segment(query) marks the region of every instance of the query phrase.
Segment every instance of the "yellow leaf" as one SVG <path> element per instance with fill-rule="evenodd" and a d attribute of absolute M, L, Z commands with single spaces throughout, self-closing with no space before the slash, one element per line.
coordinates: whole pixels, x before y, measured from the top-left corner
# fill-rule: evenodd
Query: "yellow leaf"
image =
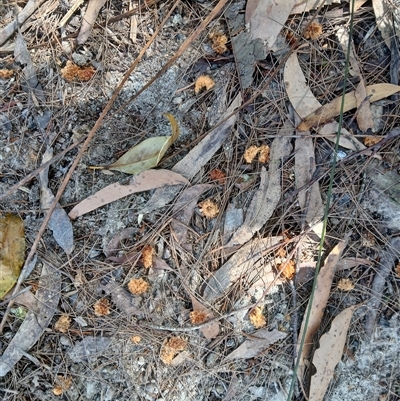
<path fill-rule="evenodd" d="M 149 138 L 140 143 L 132 148 L 114 163 L 106 167 L 107 169 L 114 170 L 130 174 L 137 174 L 158 165 L 160 161 L 171 145 L 175 142 L 179 135 L 179 128 L 174 116 L 167 113 L 163 114 L 167 117 L 171 125 L 172 131 L 172 136 L 162 136 Z"/>
<path fill-rule="evenodd" d="M 23 222 L 17 215 L 7 214 L 6 216 L 0 219 L 0 299 L 2 299 L 14 285 L 18 279 L 22 267 L 25 259 L 25 243 Z"/>
<path fill-rule="evenodd" d="M 321 125 L 339 115 L 341 108 L 342 97 L 338 97 L 329 103 L 322 106 L 314 112 L 307 116 L 299 125 L 297 129 L 301 131 L 307 131 L 314 126 Z M 372 97 L 368 98 L 370 102 L 374 102 L 390 96 L 400 91 L 400 86 L 391 84 L 381 83 L 383 84 L 375 84 L 366 87 L 367 95 Z M 345 94 L 343 113 L 349 111 L 357 107 L 357 101 L 355 91 Z"/>

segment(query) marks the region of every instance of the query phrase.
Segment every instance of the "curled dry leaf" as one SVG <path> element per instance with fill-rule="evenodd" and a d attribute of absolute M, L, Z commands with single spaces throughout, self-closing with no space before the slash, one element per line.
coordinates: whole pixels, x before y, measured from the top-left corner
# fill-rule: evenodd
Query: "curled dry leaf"
<path fill-rule="evenodd" d="M 203 76 L 198 77 L 195 83 L 195 94 L 197 94 L 202 90 L 204 89 L 208 91 L 209 90 L 213 88 L 215 84 L 214 80 L 211 77 L 203 75 Z"/>
<path fill-rule="evenodd" d="M 154 248 L 150 245 L 146 245 L 143 250 L 142 252 L 141 261 L 142 262 L 144 267 L 147 268 L 148 268 L 152 267 L 153 263 L 153 257 L 155 253 L 155 252 Z"/>
<path fill-rule="evenodd" d="M 60 316 L 60 317 L 57 321 L 54 326 L 54 329 L 60 332 L 65 333 L 67 332 L 71 324 L 71 320 L 69 316 L 65 314 L 64 314 Z"/>
<path fill-rule="evenodd" d="M 157 166 L 169 148 L 176 140 L 180 133 L 178 124 L 173 115 L 166 113 L 164 115 L 170 122 L 172 130 L 172 136 L 159 136 L 146 139 L 126 152 L 125 154 L 114 163 L 104 167 L 99 166 L 90 168 L 99 169 L 106 168 L 110 170 L 114 170 L 129 174 L 137 174 Z"/>
<path fill-rule="evenodd" d="M 214 218 L 218 215 L 219 211 L 218 205 L 214 202 L 209 199 L 208 199 L 199 203 L 200 212 L 208 219 L 210 219 Z"/>
<path fill-rule="evenodd" d="M 149 283 L 145 280 L 142 278 L 138 278 L 140 279 L 131 279 L 128 284 L 128 289 L 132 295 L 139 295 L 145 293 L 149 288 Z"/>
<path fill-rule="evenodd" d="M 338 283 L 338 289 L 342 290 L 343 291 L 350 291 L 354 289 L 354 284 L 351 280 L 347 278 L 342 278 Z"/>
<path fill-rule="evenodd" d="M 322 25 L 319 23 L 315 21 L 312 21 L 308 26 L 305 31 L 304 34 L 304 38 L 309 39 L 315 40 L 316 39 L 320 36 L 322 35 Z"/>
<path fill-rule="evenodd" d="M 99 300 L 93 305 L 95 315 L 98 316 L 105 316 L 110 314 L 110 303 L 108 299 L 104 298 Z"/>
<path fill-rule="evenodd" d="M 260 328 L 265 326 L 266 325 L 266 321 L 265 317 L 263 313 L 263 307 L 257 306 L 251 311 L 249 315 L 249 319 L 252 325 L 256 328 Z"/>
<path fill-rule="evenodd" d="M 221 54 L 226 52 L 227 50 L 226 44 L 228 40 L 227 36 L 224 34 L 220 32 L 211 32 L 209 36 L 212 42 L 212 48 L 216 53 Z"/>
<path fill-rule="evenodd" d="M 24 226 L 22 221 L 19 216 L 11 214 L 6 214 L 5 217 L 0 217 L 0 300 L 5 296 L 18 280 L 25 258 L 25 245 Z"/>
<path fill-rule="evenodd" d="M 82 67 L 75 64 L 69 60 L 68 60 L 64 68 L 61 69 L 61 74 L 62 78 L 69 82 L 77 81 L 80 82 L 84 82 L 88 81 L 92 78 L 96 71 L 93 66 L 86 66 Z"/>
<path fill-rule="evenodd" d="M 160 358 L 163 363 L 167 365 L 170 365 L 176 355 L 187 348 L 187 341 L 180 337 L 172 337 L 168 339 L 165 339 L 161 348 L 160 353 Z"/>

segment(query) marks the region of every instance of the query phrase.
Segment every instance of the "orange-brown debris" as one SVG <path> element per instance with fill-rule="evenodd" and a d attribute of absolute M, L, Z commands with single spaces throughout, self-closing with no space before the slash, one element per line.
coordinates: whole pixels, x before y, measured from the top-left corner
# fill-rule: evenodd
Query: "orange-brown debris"
<path fill-rule="evenodd" d="M 10 78 L 14 75 L 14 71 L 13 70 L 5 69 L 0 69 L 0 79 L 8 79 Z"/>
<path fill-rule="evenodd" d="M 287 279 L 292 279 L 294 275 L 296 270 L 295 267 L 296 265 L 294 261 L 292 260 L 290 260 L 288 261 L 278 265 L 277 267 L 280 272 L 281 270 L 281 276 Z"/>
<path fill-rule="evenodd" d="M 342 278 L 338 283 L 338 289 L 342 290 L 343 291 L 350 291 L 354 289 L 354 285 L 352 281 L 351 280 L 347 278 Z"/>
<path fill-rule="evenodd" d="M 147 245 L 143 248 L 141 260 L 145 268 L 149 268 L 152 267 L 153 263 L 153 256 L 155 252 L 153 247 L 151 245 Z"/>
<path fill-rule="evenodd" d="M 225 173 L 221 170 L 217 169 L 213 169 L 215 170 L 210 171 L 210 179 L 214 181 L 218 181 L 221 185 L 225 183 L 226 177 Z"/>
<path fill-rule="evenodd" d="M 65 391 L 69 389 L 72 383 L 72 378 L 68 376 L 68 377 L 57 376 L 57 384 L 53 389 L 53 394 L 57 396 L 62 395 Z"/>
<path fill-rule="evenodd" d="M 363 141 L 365 146 L 369 147 L 374 145 L 380 142 L 383 138 L 379 136 L 366 136 Z"/>
<path fill-rule="evenodd" d="M 259 152 L 259 148 L 258 147 L 253 145 L 254 146 L 251 146 L 245 151 L 244 156 L 243 156 L 247 164 L 248 163 L 252 163 L 252 162 L 258 153 Z"/>
<path fill-rule="evenodd" d="M 138 278 L 140 279 L 131 279 L 128 284 L 128 288 L 132 295 L 139 295 L 145 293 L 149 288 L 149 283 L 145 280 L 142 278 Z"/>
<path fill-rule="evenodd" d="M 205 312 L 201 311 L 195 311 L 197 310 L 190 312 L 190 319 L 192 324 L 199 324 L 204 323 L 207 319 L 207 315 Z"/>
<path fill-rule="evenodd" d="M 266 324 L 266 320 L 264 315 L 263 314 L 262 307 L 257 306 L 250 312 L 249 317 L 251 324 L 256 328 L 260 328 L 265 326 Z"/>
<path fill-rule="evenodd" d="M 197 94 L 202 90 L 204 89 L 208 91 L 209 90 L 213 88 L 215 84 L 214 80 L 211 77 L 203 75 L 203 76 L 198 77 L 195 83 L 195 94 Z"/>
<path fill-rule="evenodd" d="M 98 300 L 94 305 L 94 312 L 96 316 L 103 316 L 108 315 L 111 313 L 110 310 L 109 306 L 110 306 L 109 300 L 105 298 Z"/>
<path fill-rule="evenodd" d="M 96 72 L 93 66 L 89 66 L 81 67 L 68 60 L 65 67 L 61 69 L 61 74 L 64 79 L 69 82 L 76 81 L 83 81 L 85 82 L 90 80 Z"/>
<path fill-rule="evenodd" d="M 269 161 L 270 151 L 270 147 L 267 145 L 261 145 L 259 148 L 259 154 L 258 159 L 260 163 L 266 163 Z"/>
<path fill-rule="evenodd" d="M 187 345 L 187 341 L 186 340 L 181 338 L 182 337 L 171 337 L 171 338 L 164 341 L 160 351 L 160 358 L 164 364 L 169 365 L 172 361 L 175 356 L 180 352 L 186 349 Z"/>
<path fill-rule="evenodd" d="M 208 219 L 212 219 L 218 215 L 219 211 L 218 205 L 209 199 L 199 203 L 200 212 Z"/>
<path fill-rule="evenodd" d="M 307 39 L 311 39 L 314 40 L 318 38 L 318 37 L 322 35 L 322 25 L 319 23 L 314 21 L 312 22 L 311 22 L 307 28 L 304 33 L 304 37 Z"/>
<path fill-rule="evenodd" d="M 64 314 L 60 316 L 60 317 L 57 321 L 54 326 L 54 329 L 58 331 L 63 333 L 67 332 L 70 326 L 71 322 L 71 320 L 69 316 L 65 314 Z"/>
<path fill-rule="evenodd" d="M 212 48 L 216 53 L 221 54 L 225 53 L 227 50 L 226 42 L 227 44 L 228 39 L 225 34 L 218 32 L 211 32 L 209 36 L 212 42 Z"/>

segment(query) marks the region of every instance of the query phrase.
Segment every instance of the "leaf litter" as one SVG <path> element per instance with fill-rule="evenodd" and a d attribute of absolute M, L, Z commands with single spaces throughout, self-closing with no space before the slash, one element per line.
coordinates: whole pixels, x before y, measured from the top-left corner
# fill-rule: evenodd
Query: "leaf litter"
<path fill-rule="evenodd" d="M 270 292 L 271 285 L 281 283 L 276 279 L 277 272 L 286 263 L 285 260 L 291 262 L 290 279 L 294 271 L 300 269 L 301 263 L 298 265 L 286 255 L 279 258 L 271 252 L 277 247 L 282 246 L 286 234 L 280 235 L 289 227 L 290 235 L 295 235 L 291 232 L 302 218 L 318 233 L 322 232 L 315 227 L 322 215 L 322 200 L 325 202 L 323 182 L 310 182 L 316 177 L 317 167 L 320 162 L 318 151 L 324 138 L 332 140 L 337 130 L 337 122 L 327 123 L 313 139 L 310 131 L 296 132 L 293 124 L 296 123 L 295 119 L 282 108 L 274 115 L 273 108 L 271 107 L 271 119 L 267 123 L 263 119 L 265 117 L 252 112 L 257 110 L 258 105 L 247 103 L 248 96 L 251 96 L 254 88 L 251 85 L 259 80 L 260 77 L 267 77 L 276 70 L 269 57 L 256 58 L 264 53 L 255 49 L 261 44 L 259 37 L 255 42 L 253 39 L 245 40 L 245 35 L 240 36 L 240 42 L 236 39 L 238 25 L 233 29 L 238 20 L 243 17 L 243 11 L 236 2 L 229 7 L 229 12 L 236 8 L 234 21 L 229 19 L 229 29 L 233 30 L 225 35 L 233 35 L 230 39 L 223 35 L 218 36 L 219 42 L 210 46 L 215 53 L 217 53 L 217 63 L 230 63 L 232 49 L 234 54 L 240 45 L 243 51 L 233 55 L 235 57 L 237 71 L 241 75 L 239 62 L 245 60 L 250 53 L 251 64 L 246 85 L 242 85 L 242 94 L 246 96 L 246 103 L 237 114 L 231 116 L 227 111 L 220 121 L 228 117 L 229 124 L 226 121 L 209 132 L 209 136 L 202 149 L 195 146 L 200 152 L 191 154 L 180 166 L 178 161 L 175 166 L 181 168 L 181 177 L 176 177 L 176 180 L 165 180 L 165 186 L 162 191 L 156 190 L 152 197 L 164 205 L 181 191 L 182 186 L 193 185 L 184 190 L 186 201 L 179 208 L 175 208 L 177 202 L 174 201 L 172 215 L 174 219 L 169 227 L 176 233 L 173 241 L 174 233 L 168 231 L 168 225 L 161 226 L 166 221 L 164 217 L 160 219 L 158 213 L 137 219 L 137 195 L 132 196 L 132 204 L 123 208 L 130 213 L 130 223 L 140 220 L 140 228 L 128 227 L 126 232 L 121 232 L 114 237 L 114 242 L 107 247 L 103 245 L 103 252 L 109 259 L 114 258 L 117 263 L 131 263 L 131 265 L 120 266 L 109 274 L 103 273 L 115 267 L 101 263 L 96 267 L 96 279 L 101 279 L 94 299 L 103 304 L 105 313 L 99 313 L 99 321 L 109 322 L 111 317 L 114 319 L 118 313 L 117 323 L 120 323 L 119 319 L 134 316 L 140 319 L 145 317 L 147 319 L 156 320 L 163 316 L 166 318 L 163 321 L 166 330 L 171 325 L 171 329 L 178 330 L 182 325 L 205 322 L 206 320 L 217 315 L 217 312 L 211 312 L 211 306 L 207 307 L 192 298 L 193 310 L 190 312 L 190 322 L 188 322 L 189 310 L 174 309 L 174 313 L 169 310 L 176 306 L 172 304 L 178 304 L 181 297 L 180 294 L 179 279 L 170 279 L 178 275 L 182 268 L 182 271 L 189 272 L 184 280 L 189 280 L 185 285 L 189 285 L 191 289 L 200 290 L 200 295 L 203 292 L 201 287 L 205 286 L 203 298 L 205 305 L 212 305 L 212 310 L 218 311 L 228 306 L 229 297 L 225 297 L 232 288 L 235 291 L 229 295 L 244 299 L 250 295 L 249 288 L 254 285 L 261 290 L 266 299 L 273 295 Z M 249 344 L 228 354 L 225 360 L 234 361 L 235 359 L 247 360 L 254 348 L 260 351 L 252 357 L 262 357 L 265 351 L 269 352 L 267 348 L 278 340 L 268 339 L 268 334 L 276 331 L 246 333 Z M 353 118 L 357 120 L 358 129 L 366 131 L 371 128 L 371 121 L 363 115 L 363 107 L 370 108 L 367 82 L 370 82 L 370 76 L 366 75 L 363 83 L 361 74 L 357 77 L 361 81 L 354 94 L 356 112 Z M 274 42 L 271 46 L 284 46 L 284 37 L 281 31 L 285 27 L 297 33 L 297 27 L 293 28 L 295 19 L 289 21 L 277 14 L 283 13 L 284 15 L 294 12 L 296 8 L 289 10 L 276 6 L 268 16 L 279 22 L 267 38 L 264 36 L 264 40 Z M 242 151 L 255 143 L 267 143 L 271 145 L 271 160 L 268 165 L 268 157 L 251 160 L 250 165 L 236 164 L 235 155 L 239 155 L 239 159 L 243 153 Z M 179 350 L 178 355 L 168 356 L 168 364 L 173 366 L 192 363 L 191 349 L 190 351 L 182 346 L 175 347 L 174 342 L 177 338 L 184 342 L 188 340 L 176 336 L 170 345 L 168 342 L 172 338 L 152 338 L 154 347 L 154 340 L 158 340 L 160 345 L 165 340 L 169 348 Z M 303 34 L 310 39 L 308 43 L 323 53 L 324 47 L 322 45 L 329 32 L 324 30 L 325 20 L 321 20 L 323 24 L 315 23 L 310 25 L 311 31 Z M 151 288 L 146 288 L 146 297 L 154 301 L 154 310 L 151 302 L 143 308 L 143 302 L 138 299 L 141 298 L 139 293 L 131 294 L 125 287 L 134 272 L 133 280 L 142 280 L 147 283 L 147 277 L 151 281 Z M 219 211 L 212 218 L 206 219 L 199 216 L 197 209 L 194 213 L 195 205 L 199 204 L 199 198 L 209 189 L 206 198 L 215 202 Z M 216 341 L 210 344 L 218 344 L 221 334 L 219 331 L 225 325 L 222 318 L 220 324 L 216 321 L 208 326 L 201 327 L 205 340 L 216 339 Z M 254 194 L 248 191 L 252 184 L 240 186 L 238 182 L 233 182 L 234 174 L 243 169 L 243 173 L 240 172 L 240 176 L 259 177 L 260 183 Z M 349 131 L 341 130 L 346 135 L 342 137 L 340 145 L 357 152 L 366 148 Z M 91 12 L 89 6 L 86 13 L 92 13 L 93 24 L 89 29 L 86 27 L 85 45 L 89 46 L 82 51 L 91 48 L 91 36 L 95 37 L 96 31 L 102 25 L 94 24 L 96 18 L 102 19 L 102 14 L 99 13 L 100 8 L 96 12 Z M 158 280 L 153 278 L 153 269 L 165 271 L 158 276 L 165 278 L 168 287 L 168 301 L 165 294 L 166 305 L 161 305 L 160 292 L 161 292 Z M 296 211 L 292 214 L 291 209 L 282 210 L 281 205 L 286 205 L 288 201 L 295 197 L 288 191 L 287 182 L 295 182 L 297 193 L 294 191 L 300 206 L 300 212 L 296 203 Z M 249 315 L 255 325 L 263 326 L 267 322 L 262 317 L 269 315 L 269 308 L 264 309 L 264 313 L 257 306 L 254 313 Z M 206 172 L 217 166 L 224 171 L 225 177 L 217 176 L 212 178 L 214 185 L 202 184 Z M 358 266 L 371 265 L 371 261 L 360 257 L 352 258 L 353 261 L 342 265 L 342 268 L 357 270 Z M 151 254 L 151 263 L 144 263 L 142 250 L 152 246 L 158 241 L 158 256 Z M 306 123 L 310 113 L 314 113 L 321 105 L 319 103 L 315 110 L 301 111 L 301 106 L 310 105 L 312 101 L 294 105 L 295 110 Z M 158 169 L 154 174 L 146 170 L 142 176 L 133 166 L 132 171 L 139 175 L 133 179 L 146 177 L 148 181 L 153 181 L 157 175 L 161 176 L 168 173 Z M 86 223 L 88 226 L 97 228 L 96 224 L 92 225 L 94 215 L 87 216 L 74 222 L 74 227 L 81 229 Z M 311 394 L 318 394 L 321 398 L 326 391 L 321 382 L 330 378 L 315 377 L 317 390 L 313 388 Z M 94 198 L 87 198 L 89 200 L 76 216 L 76 208 L 71 216 L 75 218 L 88 212 L 87 211 L 96 210 L 97 204 L 91 210 L 88 205 Z M 102 205 L 117 200 L 121 194 L 111 194 L 112 188 L 108 194 L 98 192 L 98 195 L 107 197 L 107 202 L 100 202 Z M 208 97 L 218 96 L 217 92 L 211 91 L 200 95 L 198 100 L 204 101 L 205 110 L 208 106 Z M 266 138 L 257 138 L 257 142 L 252 137 L 254 128 L 256 130 L 262 127 L 262 133 L 267 133 Z M 41 116 L 40 104 L 41 100 L 36 98 L 34 92 L 31 99 L 36 108 L 37 115 Z M 159 187 L 144 184 L 129 193 L 136 193 Z M 324 353 L 314 353 L 323 359 L 318 361 L 327 364 L 330 368 L 334 365 Z M 155 161 L 162 159 L 165 141 L 154 154 Z M 329 341 L 323 336 L 320 341 L 320 349 L 324 352 L 328 349 Z M 328 20 L 334 11 L 344 11 L 340 8 L 329 8 L 325 16 Z M 345 198 L 346 192 L 340 192 L 340 198 L 335 198 L 333 208 Z M 179 108 L 178 96 L 174 100 L 176 103 L 171 103 L 171 108 L 175 114 Z M 63 388 L 68 386 L 57 385 L 62 389 L 57 391 L 68 395 L 73 389 Z M 302 260 L 308 260 L 313 267 L 313 256 L 301 254 Z M 279 121 L 281 123 L 289 117 L 292 122 L 278 125 L 281 127 L 281 132 L 274 126 Z M 135 356 L 142 344 L 149 339 L 143 338 L 143 342 L 132 343 L 136 347 Z M 227 353 L 218 346 L 215 353 L 213 349 L 212 353 L 226 356 Z M 224 327 L 224 335 L 227 336 L 227 345 L 233 335 Z M 186 252 L 176 252 L 174 242 L 182 246 Z M 289 73 L 289 79 L 283 78 L 290 83 L 295 81 L 296 74 Z M 204 188 L 197 188 L 191 200 L 188 190 L 204 185 Z M 296 7 L 316 6 L 315 2 L 308 2 L 309 4 L 299 4 L 293 6 Z M 37 122 L 43 131 L 49 120 L 43 119 L 44 122 Z M 185 130 L 189 125 L 188 120 L 192 119 L 196 113 L 188 113 Z M 77 197 L 84 198 L 88 192 L 79 193 L 79 185 L 76 190 Z M 334 335 L 336 321 L 332 322 L 332 328 L 327 337 Z M 121 249 L 128 244 L 133 249 L 124 249 L 126 255 L 121 256 Z M 105 347 L 98 347 L 99 355 L 107 350 L 108 343 Z M 257 26 L 264 34 L 271 27 Z M 82 269 L 93 262 L 87 259 L 82 263 Z M 92 281 L 84 279 L 84 287 L 93 285 Z M 199 253 L 199 249 L 205 245 L 213 247 L 210 253 L 208 247 Z M 253 19 L 253 28 L 250 23 L 250 31 L 256 31 L 257 25 Z M 121 285 L 122 275 L 129 270 L 129 274 Z M 169 196 L 160 195 L 168 187 L 170 190 Z M 207 357 L 207 367 L 212 367 L 212 358 Z M 213 326 L 218 327 L 214 332 L 203 331 Z M 292 167 L 290 158 L 294 154 L 295 167 Z M 212 77 L 217 76 L 212 68 L 208 71 Z M 381 148 L 372 146 L 370 154 Z M 227 250 L 234 253 L 226 260 Z M 346 332 L 340 332 L 341 340 L 346 337 Z M 188 342 L 191 348 L 194 344 L 191 337 Z M 193 122 L 193 126 L 201 127 L 198 121 Z M 253 2 L 265 6 L 266 1 Z M 113 25 L 108 25 L 107 29 L 112 30 L 116 28 Z M 102 66 L 98 69 L 98 74 L 103 75 Z M 240 383 L 232 376 L 231 383 Z M 273 308 L 280 304 L 275 298 Z M 342 352 L 339 347 L 336 356 L 338 358 Z M 279 53 L 273 53 L 273 57 L 282 57 Z M 234 86 L 224 86 L 231 92 Z M 300 94 L 308 93 L 307 90 L 300 89 Z M 281 302 L 287 307 L 287 300 L 281 299 Z M 83 344 L 84 348 L 91 348 L 88 340 L 88 344 Z M 177 187 L 171 187 L 171 182 L 178 183 Z M 248 196 L 249 202 L 243 202 L 243 198 Z M 236 104 L 236 110 L 242 103 L 241 100 Z M 334 227 L 336 223 L 334 218 L 330 222 Z M 248 389 L 252 393 L 257 390 L 252 387 Z M 367 151 L 359 154 L 363 157 L 367 155 Z M 65 309 L 66 301 L 59 305 Z M 96 75 L 90 85 L 95 85 Z M 301 252 L 307 252 L 306 248 L 301 247 Z M 273 246 L 274 238 L 280 238 Z M 219 248 L 225 245 L 226 250 L 222 251 Z M 223 231 L 218 225 L 224 223 Z M 120 188 L 122 184 L 111 184 Z M 338 289 L 344 279 L 339 280 Z M 120 40 L 116 34 L 113 40 Z M 73 282 L 78 282 L 74 279 L 75 273 L 72 275 Z M 193 77 L 188 78 L 188 81 L 193 82 Z M 289 145 L 294 142 L 294 150 Z M 143 198 L 147 200 L 147 194 L 143 194 Z M 156 336 L 155 331 L 151 331 L 151 335 Z M 182 90 L 184 99 L 187 94 Z M 88 176 L 83 173 L 84 181 Z M 213 32 L 225 32 L 225 29 Z M 211 297 L 209 292 L 211 288 L 213 295 Z M 285 323 L 282 319 L 279 327 Z M 122 36 L 121 44 L 126 39 Z M 142 269 L 147 264 L 148 270 Z M 97 54 L 98 59 L 104 56 Z M 269 129 L 274 130 L 271 136 Z M 246 216 L 243 224 L 243 213 Z M 322 367 L 316 370 L 321 373 Z M 249 91 L 243 91 L 243 89 L 250 88 Z M 383 117 L 382 112 L 379 117 L 381 120 Z M 181 146 L 181 138 L 177 146 Z M 235 146 L 229 150 L 230 144 Z M 101 253 L 101 249 L 93 251 Z M 191 329 L 184 325 L 183 329 Z M 236 374 L 242 379 L 240 372 Z M 363 60 L 361 57 L 359 63 L 362 64 Z M 343 183 L 349 177 L 343 178 Z M 104 179 L 109 184 L 109 178 Z M 167 213 L 170 219 L 170 209 Z M 245 232 L 240 232 L 243 226 Z M 151 309 L 145 309 L 151 304 Z M 159 313 L 160 308 L 166 308 Z M 140 321 L 137 327 L 140 331 Z M 235 356 L 235 351 L 241 351 Z M 85 362 L 90 359 L 80 359 Z M 336 97 L 331 94 L 330 99 Z M 259 248 L 257 244 L 264 244 Z M 91 277 L 86 273 L 84 277 Z M 136 320 L 129 323 L 136 324 Z M 89 5 L 95 4 L 92 0 Z M 97 179 L 96 173 L 92 176 Z M 93 348 L 93 354 L 96 350 L 96 347 Z M 223 4 L 221 0 L 217 5 Z M 225 127 L 221 132 L 220 127 Z M 68 328 L 63 328 L 68 333 Z M 95 362 L 95 357 L 90 362 Z M 265 387 L 260 387 L 265 392 Z M 218 79 L 215 80 L 218 87 Z M 288 87 L 288 95 L 291 89 Z M 210 107 L 210 115 L 213 111 Z M 293 142 L 293 134 L 296 138 Z M 66 195 L 66 199 L 72 199 Z M 101 218 L 102 213 L 97 214 Z M 130 173 L 129 168 L 125 171 Z M 228 394 L 224 395 L 227 400 Z M 222 49 L 225 54 L 220 53 Z M 267 165 L 260 166 L 259 163 Z M 296 282 L 296 275 L 293 281 Z M 241 290 L 235 293 L 238 288 Z M 249 51 L 245 51 L 247 46 Z M 182 138 L 182 142 L 187 140 Z M 53 383 L 58 383 L 55 379 Z M 271 243 L 267 246 L 269 240 Z"/>

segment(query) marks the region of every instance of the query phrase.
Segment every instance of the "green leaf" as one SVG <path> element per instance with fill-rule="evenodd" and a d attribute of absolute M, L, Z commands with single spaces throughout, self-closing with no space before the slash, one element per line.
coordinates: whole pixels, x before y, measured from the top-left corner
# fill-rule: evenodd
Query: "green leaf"
<path fill-rule="evenodd" d="M 2 299 L 14 285 L 18 279 L 25 259 L 25 243 L 23 222 L 17 215 L 7 214 L 6 216 L 0 219 L 0 299 Z"/>
<path fill-rule="evenodd" d="M 170 146 L 175 142 L 179 135 L 179 127 L 173 115 L 166 113 L 165 115 L 168 119 L 171 125 L 172 131 L 172 136 L 162 136 L 149 138 L 140 143 L 132 148 L 114 163 L 106 167 L 107 169 L 114 170 L 130 174 L 136 174 L 154 167 L 158 165 L 160 161 L 167 151 Z"/>

